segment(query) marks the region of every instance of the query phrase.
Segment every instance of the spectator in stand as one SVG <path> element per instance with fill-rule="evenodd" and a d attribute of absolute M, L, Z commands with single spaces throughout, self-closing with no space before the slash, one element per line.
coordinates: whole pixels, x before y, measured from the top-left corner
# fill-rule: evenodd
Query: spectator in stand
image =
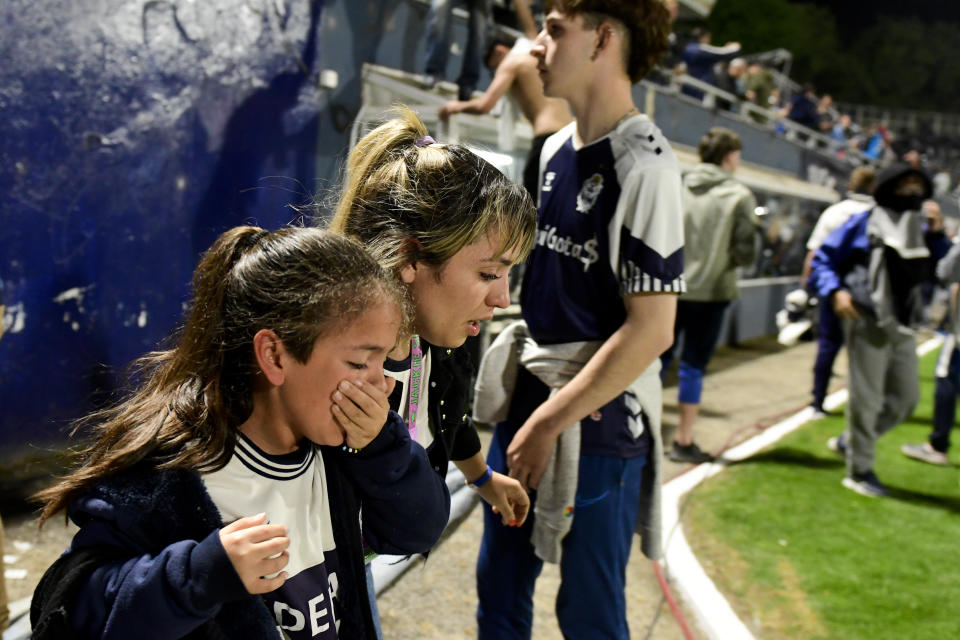
<path fill-rule="evenodd" d="M 524 170 L 524 185 L 536 203 L 538 192 L 537 186 L 540 151 L 546 138 L 563 127 L 573 119 L 566 101 L 558 98 L 548 98 L 544 95 L 536 58 L 530 54 L 531 41 L 522 38 L 513 43 L 501 38 L 492 41 L 485 57 L 486 65 L 494 71 L 493 81 L 482 95 L 467 101 L 450 101 L 440 107 L 438 114 L 444 120 L 457 113 L 485 114 L 491 111 L 501 97 L 508 92 L 526 118 L 532 124 L 534 137 Z"/>
<path fill-rule="evenodd" d="M 828 446 L 846 457 L 847 475 L 842 482 L 843 486 L 866 496 L 885 496 L 889 493 L 874 471 L 875 446 L 877 439 L 909 416 L 918 399 L 918 382 L 915 332 L 912 328 L 921 314 L 919 286 L 926 276 L 929 262 L 941 257 L 927 244 L 932 237 L 924 235 L 919 213 L 923 202 L 931 196 L 932 186 L 926 174 L 903 164 L 894 164 L 879 175 L 874 195 L 876 204 L 869 210 L 855 215 L 829 236 L 813 257 L 811 283 L 821 301 L 830 303 L 843 322 L 849 362 L 849 397 L 846 432 L 828 442 Z"/>
<path fill-rule="evenodd" d="M 745 95 L 746 99 L 763 108 L 768 109 L 772 106 L 771 96 L 776 88 L 776 81 L 771 71 L 758 63 L 753 63 L 748 67 L 745 91 Z"/>
<path fill-rule="evenodd" d="M 833 104 L 833 100 L 831 94 L 826 94 L 820 98 L 817 104 L 818 124 L 819 131 L 830 132 L 839 119 L 839 114 Z"/>
<path fill-rule="evenodd" d="M 875 178 L 874 170 L 864 167 L 858 167 L 851 174 L 845 199 L 826 208 L 821 215 L 807 242 L 808 253 L 804 262 L 801 278 L 801 285 L 806 287 L 810 275 L 813 256 L 830 234 L 845 223 L 852 215 L 868 210 L 875 204 L 871 194 Z M 811 405 L 817 417 L 825 415 L 823 405 L 836 357 L 843 345 L 843 332 L 840 320 L 834 312 L 830 304 L 824 299 L 819 306 L 818 339 L 818 349 L 813 371 L 814 377 L 812 394 L 813 400 Z"/>
<path fill-rule="evenodd" d="M 842 120 L 841 125 L 849 121 L 849 125 L 845 127 L 845 133 L 848 143 L 848 149 L 851 151 L 859 151 L 864 136 L 864 132 L 861 126 L 849 116 L 847 120 Z"/>
<path fill-rule="evenodd" d="M 673 80 L 673 86 L 679 86 L 678 79 L 682 76 L 687 75 L 687 65 L 682 60 L 675 63 L 672 68 Z"/>
<path fill-rule="evenodd" d="M 853 136 L 852 122 L 851 117 L 847 114 L 841 114 L 830 130 L 830 138 L 841 145 L 841 150 L 846 150 Z"/>
<path fill-rule="evenodd" d="M 758 63 L 751 63 L 747 70 L 744 95 L 745 99 L 764 109 L 770 109 L 774 106 L 773 97 L 777 88 L 775 79 L 772 72 Z M 769 118 L 762 114 L 751 110 L 749 113 L 751 118 L 757 122 L 764 123 L 768 122 Z"/>
<path fill-rule="evenodd" d="M 716 84 L 718 88 L 737 97 L 738 100 L 742 100 L 745 96 L 746 84 L 746 61 L 742 58 L 733 58 L 717 76 L 717 80 Z M 718 98 L 717 103 L 718 108 L 729 110 L 735 110 L 737 105 L 725 99 Z"/>
<path fill-rule="evenodd" d="M 903 154 L 902 160 L 913 168 L 919 170 L 924 170 L 922 159 L 919 150 L 912 148 Z"/>
<path fill-rule="evenodd" d="M 867 133 L 863 153 L 866 157 L 876 160 L 881 160 L 886 154 L 890 141 L 890 135 L 884 123 L 879 125 L 875 125 L 870 128 Z"/>
<path fill-rule="evenodd" d="M 667 8 L 670 16 L 671 31 L 668 37 L 668 49 L 662 60 L 660 61 L 659 66 L 669 69 L 673 68 L 676 64 L 682 60 L 682 56 L 685 46 L 684 44 L 673 29 L 673 25 L 676 19 L 678 12 L 678 4 L 677 0 L 665 0 L 664 4 Z"/>
<path fill-rule="evenodd" d="M 701 140 L 697 149 L 702 162 L 683 176 L 684 244 L 684 273 L 688 291 L 679 298 L 674 331 L 674 343 L 661 356 L 662 376 L 673 359 L 675 346 L 683 335 L 683 346 L 679 368 L 679 422 L 669 458 L 676 462 L 701 463 L 714 459 L 693 442 L 693 429 L 699 410 L 704 372 L 719 339 L 725 312 L 731 301 L 739 296 L 735 269 L 752 263 L 755 257 L 755 236 L 759 223 L 755 214 L 756 201 L 750 190 L 732 176 L 740 164 L 741 146 L 739 136 L 727 129 L 715 126 Z"/>
<path fill-rule="evenodd" d="M 670 16 L 671 31 L 668 37 L 668 48 L 667 52 L 657 67 L 646 79 L 665 86 L 671 86 L 676 84 L 676 78 L 686 72 L 686 66 L 682 60 L 685 44 L 672 28 L 678 13 L 678 0 L 665 0 L 664 4 L 667 8 Z M 683 65 L 681 71 L 679 65 Z"/>
<path fill-rule="evenodd" d="M 803 92 L 794 96 L 792 100 L 789 108 L 785 109 L 787 118 L 807 128 L 815 131 L 819 130 L 819 124 L 820 118 L 817 107 L 817 102 L 814 85 L 808 83 L 804 85 Z"/>
<path fill-rule="evenodd" d="M 729 42 L 722 47 L 717 47 L 710 44 L 711 38 L 710 32 L 700 27 L 694 30 L 692 39 L 685 48 L 682 57 L 687 66 L 687 73 L 695 79 L 715 85 L 714 65 L 719 62 L 732 59 L 740 53 L 741 45 L 737 42 Z M 684 92 L 698 99 L 703 99 L 703 92 L 686 86 Z"/>
<path fill-rule="evenodd" d="M 960 242 L 952 246 L 946 255 L 938 264 L 936 269 L 937 275 L 941 282 L 951 284 L 950 315 L 951 330 L 944 340 L 935 370 L 936 379 L 935 383 L 934 400 L 933 429 L 927 442 L 915 444 L 904 444 L 901 448 L 902 453 L 911 458 L 937 465 L 949 465 L 948 453 L 950 443 L 950 433 L 955 423 L 957 396 L 960 391 L 960 332 L 960 273 Z"/>
<path fill-rule="evenodd" d="M 451 38 L 453 9 L 458 0 L 432 0 L 427 20 L 425 77 L 423 83 L 425 88 L 432 88 L 436 82 L 445 78 Z M 457 80 L 458 96 L 461 100 L 469 100 L 477 86 L 480 75 L 480 56 L 483 49 L 489 15 L 488 0 L 462 0 L 469 12 L 467 41 L 465 45 L 461 72 Z"/>

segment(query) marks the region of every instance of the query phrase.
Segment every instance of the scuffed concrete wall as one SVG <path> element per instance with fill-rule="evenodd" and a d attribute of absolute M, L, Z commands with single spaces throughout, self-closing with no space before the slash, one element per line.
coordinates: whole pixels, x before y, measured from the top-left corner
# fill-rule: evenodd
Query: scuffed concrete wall
<path fill-rule="evenodd" d="M 5 336 L 0 341 L 0 483 L 4 466 L 63 443 L 68 423 L 113 397 L 126 364 L 156 346 L 179 321 L 189 292 L 187 284 L 200 253 L 226 228 L 247 222 L 273 229 L 301 218 L 291 207 L 330 196 L 338 180 L 352 122 L 361 104 L 361 66 L 366 60 L 420 72 L 424 53 L 423 33 L 428 3 L 416 0 L 7 0 L 0 4 L 0 226 L 0 276 L 6 284 Z M 455 47 L 449 64 L 452 78 L 462 61 Z M 465 24 L 454 24 L 454 41 L 465 39 Z"/>
<path fill-rule="evenodd" d="M 67 421 L 77 417 L 115 388 L 116 374 L 135 356 L 155 347 L 179 317 L 188 292 L 187 283 L 198 256 L 223 229 L 249 221 L 274 229 L 297 216 L 286 204 L 307 202 L 313 193 L 321 102 L 317 83 L 323 1 L 295 0 L 7 0 L 0 9 L 0 206 L 0 276 L 6 284 L 6 334 L 0 344 L 0 460 L 6 461 L 28 442 L 38 445 L 60 436 Z"/>

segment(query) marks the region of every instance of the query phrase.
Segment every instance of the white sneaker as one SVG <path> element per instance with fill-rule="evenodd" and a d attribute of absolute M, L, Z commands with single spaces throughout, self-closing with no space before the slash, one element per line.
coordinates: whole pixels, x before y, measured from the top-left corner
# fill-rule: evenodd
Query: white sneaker
<path fill-rule="evenodd" d="M 905 444 L 901 446 L 901 451 L 905 456 L 932 464 L 942 466 L 949 465 L 949 460 L 947 454 L 937 451 L 927 442 L 920 444 Z"/>
<path fill-rule="evenodd" d="M 889 491 L 879 480 L 872 470 L 862 474 L 855 474 L 849 475 L 843 479 L 842 484 L 845 487 L 867 497 L 884 497 L 889 495 Z"/>

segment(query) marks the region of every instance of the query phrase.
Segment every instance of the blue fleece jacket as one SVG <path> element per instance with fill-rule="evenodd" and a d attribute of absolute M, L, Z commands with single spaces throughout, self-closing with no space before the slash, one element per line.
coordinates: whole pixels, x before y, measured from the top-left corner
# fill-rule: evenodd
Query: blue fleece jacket
<path fill-rule="evenodd" d="M 851 216 L 842 226 L 832 232 L 813 256 L 807 288 L 813 291 L 820 300 L 828 304 L 833 293 L 840 288 L 850 288 L 844 280 L 854 267 L 868 265 L 871 248 L 871 242 L 867 229 L 872 209 Z M 950 244 L 943 232 L 933 232 L 927 231 L 924 235 L 924 240 L 930 253 L 930 261 L 934 263 L 946 254 Z M 854 291 L 854 300 L 858 302 L 860 297 Z"/>
<path fill-rule="evenodd" d="M 870 245 L 867 229 L 870 210 L 852 216 L 840 227 L 832 232 L 814 255 L 811 265 L 811 272 L 807 286 L 823 301 L 828 301 L 833 292 L 843 287 L 843 278 L 854 264 L 866 264 L 869 255 Z"/>
<path fill-rule="evenodd" d="M 92 571 L 74 606 L 70 620 L 81 638 L 164 640 L 175 638 L 277 638 L 276 622 L 259 597 L 248 595 L 219 540 L 221 518 L 197 473 L 183 470 L 161 471 L 146 463 L 103 480 L 68 509 L 69 516 L 80 528 L 70 549 L 104 549 L 130 556 L 124 560 L 107 562 Z M 340 590 L 344 612 L 339 635 L 345 638 L 373 638 L 360 537 L 378 553 L 405 554 L 424 552 L 436 542 L 448 521 L 450 498 L 444 480 L 433 471 L 423 448 L 410 440 L 402 419 L 391 411 L 386 427 L 360 454 L 350 455 L 329 447 L 319 447 L 325 466 L 335 540 L 341 561 Z M 362 503 L 362 532 L 359 516 Z"/>

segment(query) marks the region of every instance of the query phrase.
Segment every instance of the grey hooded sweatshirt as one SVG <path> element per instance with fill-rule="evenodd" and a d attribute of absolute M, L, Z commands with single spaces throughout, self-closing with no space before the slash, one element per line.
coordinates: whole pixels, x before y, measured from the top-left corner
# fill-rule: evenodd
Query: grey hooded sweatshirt
<path fill-rule="evenodd" d="M 714 164 L 702 163 L 683 175 L 684 237 L 684 272 L 688 291 L 682 296 L 682 300 L 718 302 L 739 298 L 735 268 L 752 263 L 755 257 L 755 234 L 759 223 L 755 213 L 756 201 L 750 190 L 726 171 Z"/>

